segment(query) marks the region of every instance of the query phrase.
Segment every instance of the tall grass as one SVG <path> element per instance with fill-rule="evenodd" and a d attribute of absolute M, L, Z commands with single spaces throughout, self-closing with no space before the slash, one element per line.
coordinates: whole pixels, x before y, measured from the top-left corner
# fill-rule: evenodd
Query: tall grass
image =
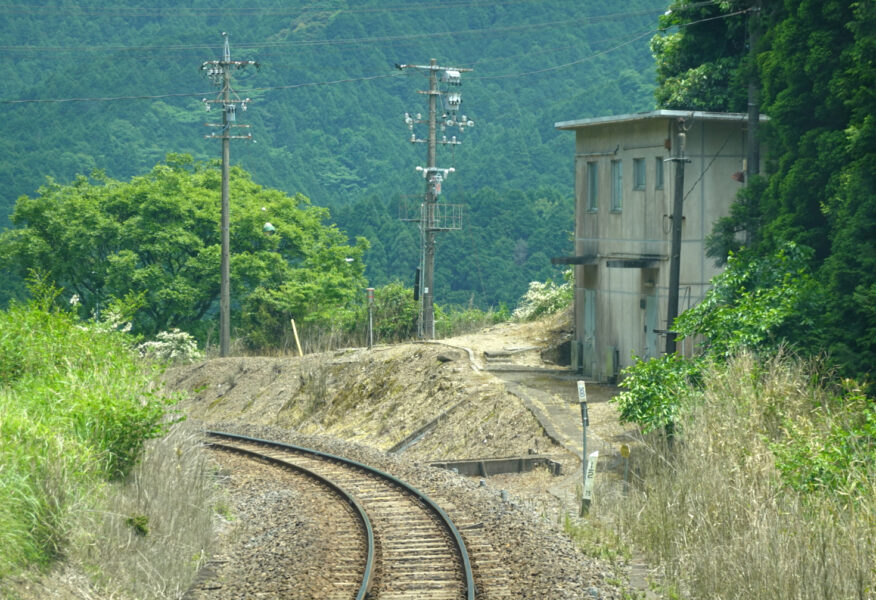
<path fill-rule="evenodd" d="M 630 495 L 606 508 L 627 537 L 663 568 L 663 588 L 673 598 L 863 599 L 876 597 L 876 577 L 873 560 L 876 555 L 876 485 L 873 437 L 859 436 L 856 458 L 843 467 L 852 486 L 799 486 L 785 471 L 812 471 L 812 458 L 801 452 L 787 454 L 781 450 L 799 445 L 800 423 L 810 423 L 805 447 L 816 448 L 828 435 L 866 409 L 820 385 L 811 367 L 782 355 L 763 366 L 748 354 L 706 372 L 704 393 L 686 404 L 682 429 L 671 441 L 654 433 L 632 458 L 636 477 Z"/>
<path fill-rule="evenodd" d="M 181 597 L 191 584 L 199 568 L 208 556 L 213 538 L 213 520 L 216 501 L 213 477 L 197 436 L 182 425 L 176 425 L 166 437 L 147 442 L 143 456 L 124 483 L 110 483 L 92 511 L 81 513 L 76 529 L 79 533 L 69 557 L 100 582 L 100 587 L 110 593 L 143 600 Z"/>
<path fill-rule="evenodd" d="M 104 482 L 123 479 L 136 464 L 145 440 L 160 435 L 167 402 L 150 391 L 151 374 L 142 369 L 124 334 L 83 324 L 70 314 L 50 309 L 53 297 L 50 293 L 26 305 L 15 305 L 0 314 L 0 577 L 27 566 L 46 565 L 61 553 L 70 535 L 73 517 Z"/>

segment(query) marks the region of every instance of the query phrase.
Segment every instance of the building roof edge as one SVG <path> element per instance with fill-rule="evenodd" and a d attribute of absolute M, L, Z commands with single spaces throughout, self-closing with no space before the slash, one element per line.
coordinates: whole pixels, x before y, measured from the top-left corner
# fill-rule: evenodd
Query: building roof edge
<path fill-rule="evenodd" d="M 613 115 L 566 121 L 556 122 L 553 127 L 562 130 L 573 130 L 585 127 L 641 120 L 660 119 L 675 119 L 679 118 L 714 121 L 745 121 L 749 116 L 745 113 L 734 113 L 660 109 L 651 111 L 618 115 Z M 760 121 L 764 122 L 769 120 L 766 115 L 760 115 Z"/>

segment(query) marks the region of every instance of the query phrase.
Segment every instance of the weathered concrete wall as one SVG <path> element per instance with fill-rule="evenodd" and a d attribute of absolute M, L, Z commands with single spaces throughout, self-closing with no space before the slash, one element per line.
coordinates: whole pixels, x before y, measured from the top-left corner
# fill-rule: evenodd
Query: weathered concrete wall
<path fill-rule="evenodd" d="M 679 115 L 666 110 L 642 115 L 557 124 L 576 131 L 576 177 L 575 254 L 583 264 L 575 266 L 575 336 L 584 374 L 600 381 L 612 381 L 618 371 L 632 363 L 631 354 L 641 357 L 660 356 L 666 341 L 661 332 L 667 330 L 671 218 L 677 162 L 664 162 L 676 154 L 674 130 Z M 711 278 L 721 270 L 705 254 L 705 239 L 718 219 L 729 214 L 730 206 L 742 184 L 730 176 L 744 170 L 745 140 L 745 116 L 685 113 L 685 173 L 682 236 L 679 313 L 702 300 Z M 636 177 L 636 161 L 644 165 L 644 180 Z M 619 196 L 613 196 L 614 181 L 620 181 Z M 689 354 L 692 350 L 689 344 L 678 349 Z"/>

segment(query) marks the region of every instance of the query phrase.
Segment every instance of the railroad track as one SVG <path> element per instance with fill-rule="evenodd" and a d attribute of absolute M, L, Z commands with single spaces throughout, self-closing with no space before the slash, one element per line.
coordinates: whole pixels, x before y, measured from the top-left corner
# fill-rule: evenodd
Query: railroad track
<path fill-rule="evenodd" d="M 476 591 L 469 556 L 460 533 L 444 511 L 423 493 L 390 475 L 352 460 L 297 446 L 220 432 L 208 432 L 213 448 L 259 458 L 297 470 L 331 491 L 337 502 L 346 506 L 347 519 L 329 516 L 327 507 L 325 521 L 345 521 L 345 524 L 333 523 L 333 534 L 339 537 L 333 557 L 339 566 L 325 565 L 326 595 L 317 597 L 338 597 L 387 600 L 420 599 L 424 600 L 459 599 L 474 600 Z M 359 544 L 351 543 L 351 536 L 360 540 Z"/>

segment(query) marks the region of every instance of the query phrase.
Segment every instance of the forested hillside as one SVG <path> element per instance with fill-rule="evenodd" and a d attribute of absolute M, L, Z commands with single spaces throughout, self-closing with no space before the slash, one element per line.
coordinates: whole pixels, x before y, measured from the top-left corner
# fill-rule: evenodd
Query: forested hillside
<path fill-rule="evenodd" d="M 478 303 L 516 300 L 529 279 L 551 273 L 546 257 L 561 252 L 572 223 L 544 210 L 551 204 L 571 215 L 573 139 L 552 129 L 557 120 L 648 109 L 653 106 L 653 62 L 647 43 L 665 6 L 664 0 L 635 0 L 620 6 L 607 0 L 572 2 L 567 0 L 359 2 L 292 3 L 269 0 L 247 5 L 198 0 L 183 6 L 163 0 L 147 3 L 128 0 L 111 5 L 63 0 L 55 2 L 23 2 L 0 7 L 2 101 L 4 116 L 0 130 L 0 228 L 4 226 L 19 195 L 34 195 L 49 176 L 61 184 L 99 168 L 118 180 L 146 173 L 169 153 L 188 153 L 201 160 L 219 157 L 219 142 L 202 138 L 214 113 L 205 113 L 202 98 L 215 98 L 216 90 L 200 71 L 201 62 L 221 58 L 223 30 L 230 34 L 232 59 L 258 60 L 260 68 L 237 72 L 235 83 L 239 96 L 253 99 L 239 120 L 251 124 L 254 142 L 233 142 L 232 158 L 260 184 L 309 197 L 316 206 L 346 207 L 340 223 L 351 237 L 366 233 L 374 247 L 366 258 L 369 277 L 378 282 L 411 277 L 419 241 L 415 225 L 396 223 L 398 198 L 422 192 L 422 179 L 413 168 L 425 162 L 425 146 L 409 144 L 403 113 L 427 112 L 423 75 L 395 70 L 394 63 L 423 64 L 435 57 L 440 63 L 475 69 L 463 77 L 463 112 L 477 123 L 454 152 L 439 150 L 439 165 L 458 169 L 446 182 L 443 200 L 468 204 L 467 230 L 441 238 L 436 286 L 477 292 Z M 441 260 L 457 251 L 480 263 L 481 275 Z M 472 203 L 481 200 L 505 214 L 509 206 L 527 203 L 532 214 L 502 217 Z M 536 228 L 557 227 L 550 236 L 536 235 L 522 221 Z M 499 278 L 501 294 L 488 292 L 490 276 Z M 523 272 L 508 274 L 512 264 Z"/>

